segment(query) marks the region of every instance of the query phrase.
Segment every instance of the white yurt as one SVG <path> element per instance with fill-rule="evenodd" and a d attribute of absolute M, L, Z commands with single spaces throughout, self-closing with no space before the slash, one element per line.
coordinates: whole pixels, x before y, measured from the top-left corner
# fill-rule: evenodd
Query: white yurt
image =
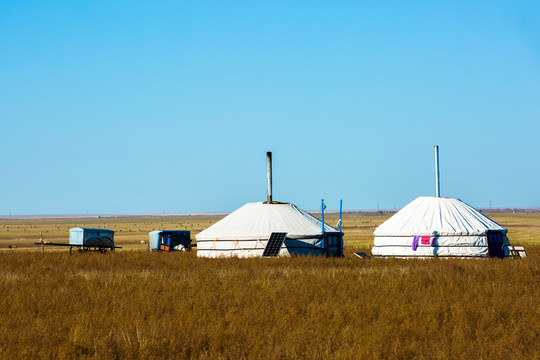
<path fill-rule="evenodd" d="M 325 223 L 323 229 L 323 222 L 314 216 L 290 203 L 285 203 L 272 201 L 272 153 L 267 152 L 267 202 L 248 203 L 201 232 L 195 236 L 197 241 L 197 257 L 258 257 L 267 256 L 271 252 L 273 256 L 294 255 L 312 255 L 343 256 L 343 233 Z"/>
<path fill-rule="evenodd" d="M 440 197 L 439 164 L 439 152 L 438 146 L 434 146 L 435 162 L 435 197 L 419 197 L 407 205 L 374 230 L 375 239 L 372 254 L 376 256 L 417 257 L 505 257 L 510 253 L 508 246 L 507 230 L 472 207 L 458 199 Z"/>
<path fill-rule="evenodd" d="M 373 231 L 375 236 L 372 254 L 377 256 L 420 257 L 440 256 L 445 257 L 503 257 L 509 255 L 507 234 L 507 230 L 472 207 L 458 199 L 441 197 L 419 197 L 407 205 Z"/>
<path fill-rule="evenodd" d="M 213 225 L 196 235 L 197 245 L 197 257 L 258 257 L 262 256 L 270 235 L 277 232 L 287 233 L 286 237 L 278 255 L 320 255 L 341 256 L 343 247 L 342 233 L 327 224 L 324 224 L 324 242 L 323 235 L 322 222 L 314 216 L 290 203 L 270 202 L 255 202 L 246 204 Z"/>

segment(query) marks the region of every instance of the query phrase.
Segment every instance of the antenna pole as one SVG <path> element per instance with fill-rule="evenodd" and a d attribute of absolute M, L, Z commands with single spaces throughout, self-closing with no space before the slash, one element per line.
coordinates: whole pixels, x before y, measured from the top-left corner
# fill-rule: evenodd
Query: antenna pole
<path fill-rule="evenodd" d="M 267 203 L 270 204 L 272 203 L 272 154 L 271 152 L 267 152 Z"/>
<path fill-rule="evenodd" d="M 435 162 L 435 188 L 436 192 L 435 195 L 436 197 L 440 197 L 440 193 L 439 168 L 439 146 L 435 144 L 434 148 Z"/>
<path fill-rule="evenodd" d="M 322 244 L 323 250 L 325 253 L 326 255 L 325 244 L 325 232 L 324 227 L 325 223 L 324 222 L 324 199 L 321 199 L 321 204 L 322 222 Z"/>
<path fill-rule="evenodd" d="M 339 221 L 339 230 L 341 233 L 342 223 L 342 199 L 340 200 L 340 204 Z"/>

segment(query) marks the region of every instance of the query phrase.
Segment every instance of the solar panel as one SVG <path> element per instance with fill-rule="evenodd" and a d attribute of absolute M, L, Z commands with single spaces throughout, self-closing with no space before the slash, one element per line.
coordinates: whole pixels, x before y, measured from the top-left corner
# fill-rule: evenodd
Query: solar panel
<path fill-rule="evenodd" d="M 278 256 L 280 250 L 286 237 L 287 233 L 277 232 L 272 232 L 268 240 L 267 244 L 263 252 L 263 257 L 274 257 Z"/>

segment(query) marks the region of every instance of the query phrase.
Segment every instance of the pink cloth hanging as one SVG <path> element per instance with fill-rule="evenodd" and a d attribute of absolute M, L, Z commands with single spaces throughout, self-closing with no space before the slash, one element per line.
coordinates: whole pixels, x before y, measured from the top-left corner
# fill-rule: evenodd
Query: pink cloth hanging
<path fill-rule="evenodd" d="M 422 236 L 421 239 L 421 244 L 424 245 L 430 245 L 431 243 L 431 236 Z"/>

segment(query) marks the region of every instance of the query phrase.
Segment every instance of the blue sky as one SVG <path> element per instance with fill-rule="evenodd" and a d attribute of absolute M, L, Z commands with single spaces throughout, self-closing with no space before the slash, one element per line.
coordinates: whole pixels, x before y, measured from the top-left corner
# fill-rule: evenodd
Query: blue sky
<path fill-rule="evenodd" d="M 434 194 L 433 145 L 440 145 L 441 195 L 460 198 L 475 207 L 480 207 L 540 207 L 540 2 L 534 1 L 320 1 L 282 1 L 260 2 L 234 1 L 25 1 L 0 2 L 0 109 L 1 139 L 0 214 L 80 214 L 232 211 L 247 202 L 266 200 L 266 150 L 274 153 L 274 200 L 292 202 L 306 209 L 317 209 L 323 197 L 330 209 L 336 209 L 342 197 L 345 209 L 400 208 L 418 196 Z"/>

